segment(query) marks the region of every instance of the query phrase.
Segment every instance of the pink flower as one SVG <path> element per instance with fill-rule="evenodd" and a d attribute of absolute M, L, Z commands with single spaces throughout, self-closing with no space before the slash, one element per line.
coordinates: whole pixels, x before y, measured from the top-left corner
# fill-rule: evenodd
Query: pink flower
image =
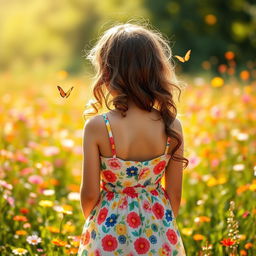
<path fill-rule="evenodd" d="M 192 169 L 197 166 L 200 162 L 201 161 L 200 158 L 194 155 L 195 156 L 191 156 L 189 159 L 189 168 Z"/>
<path fill-rule="evenodd" d="M 20 171 L 21 176 L 22 175 L 26 175 L 31 173 L 35 170 L 31 167 L 28 167 L 23 169 Z"/>
<path fill-rule="evenodd" d="M 43 182 L 43 180 L 41 176 L 37 175 L 31 175 L 28 179 L 29 182 L 33 184 L 42 184 Z"/>

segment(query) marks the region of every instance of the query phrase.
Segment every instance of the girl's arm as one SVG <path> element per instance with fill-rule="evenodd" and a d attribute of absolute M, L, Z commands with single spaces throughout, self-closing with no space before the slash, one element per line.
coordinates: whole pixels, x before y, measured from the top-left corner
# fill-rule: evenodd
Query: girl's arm
<path fill-rule="evenodd" d="M 82 175 L 82 179 L 80 189 L 80 200 L 81 206 L 85 220 L 87 218 L 99 199 L 100 193 L 100 166 L 99 153 L 98 146 L 96 138 L 99 130 L 99 119 L 94 117 L 86 121 L 84 126 L 83 133 L 83 158 Z"/>
<path fill-rule="evenodd" d="M 170 200 L 171 205 L 175 218 L 177 217 L 180 205 L 182 193 L 182 185 L 183 171 L 183 167 L 182 162 L 179 162 L 172 159 L 170 159 L 165 173 L 165 189 Z M 173 129 L 180 134 L 182 139 L 182 143 L 179 148 L 176 152 L 175 155 L 182 156 L 183 158 L 184 148 L 184 144 L 182 127 L 180 122 L 177 118 L 173 123 Z"/>

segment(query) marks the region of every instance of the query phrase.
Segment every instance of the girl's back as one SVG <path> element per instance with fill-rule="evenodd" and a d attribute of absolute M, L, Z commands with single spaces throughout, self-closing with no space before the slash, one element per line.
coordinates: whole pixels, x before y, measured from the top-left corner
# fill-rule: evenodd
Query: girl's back
<path fill-rule="evenodd" d="M 139 26 L 128 24 L 113 27 L 107 31 L 92 51 L 90 57 L 98 69 L 98 78 L 95 82 L 94 95 L 97 100 L 96 104 L 92 103 L 93 108 L 97 110 L 97 102 L 102 106 L 102 98 L 106 101 L 103 87 L 106 86 L 107 90 L 114 98 L 113 103 L 115 109 L 93 117 L 86 122 L 84 127 L 83 148 L 83 175 L 81 185 L 81 204 L 85 219 L 79 249 L 78 256 L 91 255 L 175 255 L 182 256 L 186 255 L 181 236 L 176 221 L 181 197 L 182 181 L 182 162 L 187 159 L 183 157 L 183 138 L 181 125 L 176 116 L 176 109 L 172 96 L 172 90 L 175 85 L 170 79 L 170 75 L 175 76 L 161 45 L 166 43 L 161 37 Z M 163 177 L 165 181 L 165 187 L 160 183 Z"/>

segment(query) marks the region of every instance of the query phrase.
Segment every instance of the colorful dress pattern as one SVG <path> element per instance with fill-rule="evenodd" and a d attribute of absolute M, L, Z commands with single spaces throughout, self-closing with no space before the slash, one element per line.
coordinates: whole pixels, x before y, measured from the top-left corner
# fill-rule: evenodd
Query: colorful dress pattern
<path fill-rule="evenodd" d="M 179 230 L 172 209 L 167 192 L 160 182 L 164 174 L 170 156 L 167 152 L 171 140 L 168 137 L 164 154 L 160 156 L 147 161 L 133 161 L 126 160 L 116 157 L 116 150 L 114 140 L 109 120 L 105 112 L 103 116 L 108 132 L 112 150 L 113 157 L 106 157 L 100 156 L 101 160 L 101 193 L 98 201 L 87 218 L 83 227 L 80 244 L 78 252 L 78 256 L 89 256 L 94 255 L 98 256 L 119 255 L 129 256 L 142 255 L 157 255 L 180 256 L 186 255 L 185 250 Z"/>

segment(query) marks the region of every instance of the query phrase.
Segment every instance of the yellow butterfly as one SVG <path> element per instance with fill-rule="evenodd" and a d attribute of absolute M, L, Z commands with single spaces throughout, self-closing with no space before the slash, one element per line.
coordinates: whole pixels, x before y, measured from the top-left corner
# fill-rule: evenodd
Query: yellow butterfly
<path fill-rule="evenodd" d="M 190 58 L 191 49 L 189 50 L 188 50 L 184 57 L 182 57 L 177 55 L 173 56 L 176 57 L 179 61 L 184 63 L 185 62 L 189 60 Z"/>
<path fill-rule="evenodd" d="M 63 92 L 65 91 L 59 86 L 57 86 L 58 89 L 60 93 L 60 95 L 64 98 L 70 97 L 69 96 L 71 92 L 74 87 L 72 86 L 67 92 Z"/>

